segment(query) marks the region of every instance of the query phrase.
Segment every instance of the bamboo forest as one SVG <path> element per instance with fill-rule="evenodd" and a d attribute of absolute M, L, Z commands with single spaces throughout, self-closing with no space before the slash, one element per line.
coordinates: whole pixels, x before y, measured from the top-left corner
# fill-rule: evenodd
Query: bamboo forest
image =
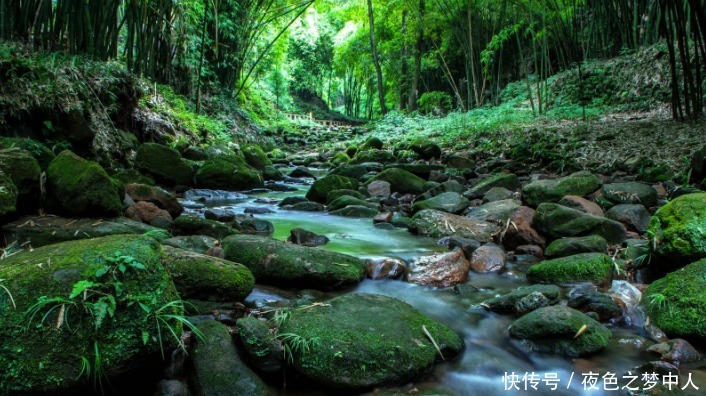
<path fill-rule="evenodd" d="M 706 381 L 706 0 L 0 0 L 0 396 L 331 396 L 704 395 Z"/>

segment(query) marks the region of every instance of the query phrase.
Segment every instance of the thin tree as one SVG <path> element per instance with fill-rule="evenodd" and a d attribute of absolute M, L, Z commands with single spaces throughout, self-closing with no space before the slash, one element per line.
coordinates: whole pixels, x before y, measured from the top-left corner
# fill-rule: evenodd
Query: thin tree
<path fill-rule="evenodd" d="M 386 109 L 383 81 L 383 77 L 376 46 L 376 42 L 374 28 L 374 21 L 372 0 L 367 0 L 370 29 L 370 37 L 372 57 L 377 77 L 377 87 L 379 98 L 381 112 L 384 116 L 387 112 L 387 107 Z"/>

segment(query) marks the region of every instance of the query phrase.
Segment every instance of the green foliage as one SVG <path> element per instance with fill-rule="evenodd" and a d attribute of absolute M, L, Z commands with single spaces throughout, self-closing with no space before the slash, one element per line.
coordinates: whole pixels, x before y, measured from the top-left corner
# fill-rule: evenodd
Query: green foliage
<path fill-rule="evenodd" d="M 291 365 L 294 361 L 295 357 L 301 358 L 303 356 L 311 352 L 316 347 L 320 345 L 320 341 L 319 337 L 306 338 L 294 333 L 282 333 L 277 335 L 277 339 L 282 343 L 285 360 Z"/>
<path fill-rule="evenodd" d="M 432 92 L 426 92 L 419 97 L 418 101 L 419 111 L 423 114 L 427 114 L 439 116 L 440 115 L 444 115 L 452 109 L 453 103 L 451 96 L 445 92 L 436 91 Z"/>
<path fill-rule="evenodd" d="M 192 304 L 181 300 L 177 300 L 169 302 L 156 310 L 151 310 L 148 305 L 138 301 L 139 306 L 147 313 L 145 321 L 154 321 L 157 328 L 157 337 L 163 358 L 165 357 L 164 352 L 164 345 L 162 333 L 166 331 L 167 335 L 171 336 L 184 353 L 186 353 L 186 346 L 179 335 L 180 326 L 185 326 L 202 341 L 204 340 L 203 333 L 182 314 L 185 310 L 185 304 L 195 308 Z M 143 343 L 146 344 L 150 341 L 150 336 L 148 332 L 142 331 L 142 337 Z"/>

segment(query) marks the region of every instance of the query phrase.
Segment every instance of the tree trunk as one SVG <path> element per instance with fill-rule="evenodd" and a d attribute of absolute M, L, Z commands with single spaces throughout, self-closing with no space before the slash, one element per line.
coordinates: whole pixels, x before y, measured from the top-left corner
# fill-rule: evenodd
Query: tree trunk
<path fill-rule="evenodd" d="M 374 20 L 373 13 L 372 0 L 367 0 L 368 8 L 368 12 L 370 27 L 370 35 L 371 49 L 373 61 L 376 70 L 377 78 L 377 86 L 380 104 L 381 113 L 384 115 L 388 112 L 387 111 L 385 103 L 385 99 L 383 83 L 383 78 L 382 71 L 380 66 L 376 47 L 376 43 L 374 31 Z"/>
<path fill-rule="evenodd" d="M 423 49 L 424 30 L 423 26 L 425 10 L 425 0 L 419 0 L 419 16 L 417 38 L 415 53 L 413 78 L 412 79 L 412 83 L 410 87 L 407 107 L 410 112 L 418 110 L 418 106 L 417 102 L 419 93 L 419 84 L 421 72 L 421 61 Z"/>

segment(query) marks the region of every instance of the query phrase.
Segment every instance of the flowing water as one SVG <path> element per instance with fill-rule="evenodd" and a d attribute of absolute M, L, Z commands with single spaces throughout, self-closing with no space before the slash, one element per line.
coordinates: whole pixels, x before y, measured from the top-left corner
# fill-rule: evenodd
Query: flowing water
<path fill-rule="evenodd" d="M 506 271 L 501 274 L 472 274 L 467 284 L 473 286 L 458 289 L 438 289 L 392 280 L 375 281 L 366 279 L 355 288 L 344 292 L 377 293 L 397 298 L 410 304 L 425 314 L 450 326 L 465 338 L 466 348 L 460 357 L 450 362 L 437 364 L 432 374 L 414 383 L 414 387 L 420 391 L 429 390 L 433 394 L 482 395 L 486 396 L 523 394 L 592 395 L 620 395 L 628 393 L 622 387 L 630 381 L 627 372 L 635 367 L 659 358 L 645 351 L 646 347 L 653 343 L 642 329 L 624 322 L 610 325 L 613 337 L 607 349 L 594 356 L 574 359 L 553 355 L 528 352 L 521 344 L 508 336 L 507 329 L 514 317 L 489 312 L 476 304 L 491 297 L 507 293 L 527 283 L 524 276 L 525 265 L 509 262 Z M 366 258 L 395 257 L 410 262 L 422 254 L 446 250 L 433 239 L 413 235 L 403 229 L 385 230 L 375 228 L 370 219 L 352 219 L 317 213 L 281 210 L 272 204 L 254 202 L 258 198 L 281 199 L 288 196 L 304 195 L 309 187 L 301 184 L 295 192 L 252 194 L 248 198 L 217 207 L 233 209 L 240 214 L 247 207 L 267 207 L 275 213 L 256 216 L 273 222 L 275 229 L 274 238 L 285 240 L 291 229 L 299 227 L 329 237 L 331 242 L 320 248 Z M 690 374 L 697 391 L 691 385 L 684 391 L 690 395 L 706 395 L 706 370 L 701 363 L 694 366 L 681 367 L 681 388 Z M 288 294 L 269 287 L 257 286 L 247 301 L 266 300 L 275 301 Z M 641 372 L 632 374 L 640 376 L 629 386 L 645 389 Z M 315 394 L 300 391 L 281 394 Z M 640 323 L 643 318 L 633 318 L 633 323 Z"/>

